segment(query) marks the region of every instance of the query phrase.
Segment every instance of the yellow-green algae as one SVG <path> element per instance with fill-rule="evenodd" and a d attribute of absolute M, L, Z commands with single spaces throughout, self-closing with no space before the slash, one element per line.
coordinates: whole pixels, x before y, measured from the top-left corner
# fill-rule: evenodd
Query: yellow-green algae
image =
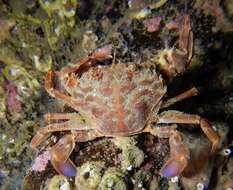
<path fill-rule="evenodd" d="M 143 151 L 139 149 L 136 145 L 137 142 L 134 137 L 118 137 L 113 140 L 113 142 L 122 150 L 121 159 L 121 169 L 124 171 L 129 170 L 129 171 L 140 166 L 144 160 L 144 155 Z"/>
<path fill-rule="evenodd" d="M 1 188 L 8 189 L 19 187 L 25 171 L 29 166 L 33 156 L 32 151 L 28 146 L 32 136 L 41 124 L 42 115 L 49 108 L 40 103 L 44 100 L 43 80 L 45 73 L 55 67 L 58 61 L 61 65 L 65 65 L 70 61 L 71 57 L 76 55 L 71 53 L 72 48 L 67 45 L 71 41 L 75 41 L 75 38 L 79 38 L 80 32 L 75 26 L 75 16 L 77 5 L 76 1 L 51 1 L 60 11 L 55 10 L 54 6 L 45 8 L 42 5 L 44 1 L 37 2 L 35 1 L 24 1 L 10 0 L 7 5 L 0 1 L 0 24 L 1 28 L 0 37 L 0 164 L 1 162 L 0 170 L 4 178 L 4 183 Z M 17 98 L 22 104 L 20 112 L 8 108 L 7 103 L 8 98 L 6 86 L 7 82 L 13 85 L 17 88 Z"/>
<path fill-rule="evenodd" d="M 101 181 L 102 177 L 104 173 L 104 168 L 105 170 L 104 164 L 100 162 L 87 162 L 82 165 L 82 166 L 77 168 L 77 174 L 75 178 L 75 183 L 76 189 L 81 190 L 87 190 L 85 189 L 91 190 L 95 190 L 98 186 Z"/>
<path fill-rule="evenodd" d="M 119 169 L 114 167 L 112 168 L 107 168 L 109 169 L 105 172 L 103 177 L 98 187 L 98 190 L 110 190 L 108 189 L 115 190 L 127 190 L 128 188 L 126 180 L 126 175 Z"/>
<path fill-rule="evenodd" d="M 61 175 L 56 175 L 51 178 L 53 179 L 50 179 L 48 186 L 48 188 L 46 189 L 51 190 L 71 190 L 70 182 L 69 182 L 67 178 Z"/>

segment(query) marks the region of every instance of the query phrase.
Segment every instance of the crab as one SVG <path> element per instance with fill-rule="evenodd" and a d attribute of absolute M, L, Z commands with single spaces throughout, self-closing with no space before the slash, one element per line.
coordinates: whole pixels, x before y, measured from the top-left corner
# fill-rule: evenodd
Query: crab
<path fill-rule="evenodd" d="M 170 157 L 165 163 L 160 170 L 160 174 L 165 177 L 171 177 L 181 175 L 188 164 L 190 154 L 187 146 L 182 139 L 182 133 L 177 130 L 177 124 L 194 124 L 202 129 L 204 133 L 212 143 L 211 153 L 214 153 L 220 140 L 218 135 L 207 120 L 197 115 L 189 114 L 174 110 L 162 111 L 164 109 L 177 102 L 196 95 L 198 90 L 194 87 L 187 91 L 170 99 L 164 100 L 167 90 L 167 88 L 162 77 L 151 63 L 146 63 L 139 64 L 131 63 L 113 63 L 109 65 L 101 65 L 97 63 L 107 59 L 112 59 L 112 47 L 109 45 L 98 49 L 88 56 L 72 66 L 68 66 L 59 71 L 49 71 L 45 78 L 45 88 L 50 96 L 73 108 L 77 112 L 71 113 L 51 113 L 45 114 L 45 120 L 48 124 L 47 126 L 38 130 L 31 142 L 31 147 L 35 149 L 43 142 L 54 132 L 63 131 L 67 133 L 50 149 L 51 158 L 51 162 L 56 171 L 61 174 L 67 176 L 76 176 L 76 168 L 70 157 L 76 142 L 87 142 L 102 137 L 107 137 L 112 138 L 122 136 L 130 136 L 142 133 L 149 133 L 159 138 L 169 138 Z M 189 47 L 191 36 L 181 33 L 180 38 L 180 47 L 183 52 L 182 56 L 186 55 L 188 60 L 191 54 L 186 52 Z M 55 79 L 59 79 L 59 84 L 66 91 L 56 88 Z"/>

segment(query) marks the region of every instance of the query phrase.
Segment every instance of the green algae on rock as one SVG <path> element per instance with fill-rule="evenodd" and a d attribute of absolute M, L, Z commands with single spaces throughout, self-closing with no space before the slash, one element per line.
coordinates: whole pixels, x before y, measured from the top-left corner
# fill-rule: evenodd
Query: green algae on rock
<path fill-rule="evenodd" d="M 96 162 L 92 161 L 93 162 L 87 162 L 85 163 L 81 166 L 77 168 L 77 174 L 75 178 L 75 183 L 76 189 L 80 190 L 84 190 L 88 189 L 89 190 L 93 190 L 97 189 L 98 186 L 101 181 L 102 177 L 104 173 L 104 164 L 100 162 Z"/>
<path fill-rule="evenodd" d="M 49 181 L 47 189 L 50 190 L 71 190 L 71 188 L 70 183 L 66 177 L 60 175 L 56 175 L 52 177 L 53 178 L 49 180 L 51 181 Z"/>
<path fill-rule="evenodd" d="M 100 183 L 98 187 L 98 190 L 110 190 L 108 189 L 115 190 L 127 190 L 128 188 L 125 174 L 119 169 L 114 167 L 110 168 L 108 168 L 108 169 L 104 174 Z"/>
<path fill-rule="evenodd" d="M 121 157 L 121 169 L 124 171 L 129 171 L 140 166 L 144 160 L 144 152 L 141 150 L 136 146 L 137 141 L 136 140 L 134 137 L 118 137 L 113 140 L 113 142 L 122 150 Z"/>

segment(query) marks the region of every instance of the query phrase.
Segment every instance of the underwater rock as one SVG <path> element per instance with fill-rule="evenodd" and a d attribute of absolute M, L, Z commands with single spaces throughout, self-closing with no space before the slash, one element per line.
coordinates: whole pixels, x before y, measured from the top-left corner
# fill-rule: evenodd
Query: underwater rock
<path fill-rule="evenodd" d="M 71 187 L 69 182 L 67 178 L 63 176 L 59 175 L 56 175 L 52 177 L 53 178 L 49 180 L 47 189 L 50 190 L 71 190 Z"/>
<path fill-rule="evenodd" d="M 132 147 L 124 149 L 122 149 L 121 164 L 121 168 L 123 171 L 127 170 L 131 171 L 134 168 L 136 168 L 140 166 L 144 160 L 144 152 L 137 147 L 136 146 L 132 146 Z"/>
<path fill-rule="evenodd" d="M 113 142 L 122 150 L 121 157 L 121 169 L 124 171 L 128 170 L 129 171 L 140 166 L 144 160 L 144 152 L 137 147 L 136 144 L 137 141 L 132 137 L 118 137 L 113 140 Z"/>
<path fill-rule="evenodd" d="M 181 186 L 179 184 L 179 178 L 180 177 L 176 176 L 174 177 L 173 177 L 169 180 L 168 185 L 168 187 L 169 185 L 168 190 L 180 190 L 181 188 Z"/>
<path fill-rule="evenodd" d="M 1 119 L 5 118 L 7 109 L 6 102 L 7 97 L 6 96 L 5 89 L 4 91 L 3 85 L 1 86 L 0 84 L 0 119 Z"/>
<path fill-rule="evenodd" d="M 98 187 L 98 190 L 110 190 L 108 189 L 115 190 L 128 190 L 128 187 L 126 182 L 126 178 L 125 174 L 119 169 L 114 167 L 112 168 L 107 168 L 109 169 L 105 172 L 103 177 Z"/>
<path fill-rule="evenodd" d="M 97 44 L 96 44 L 98 40 L 98 38 L 93 31 L 89 30 L 85 32 L 84 31 L 83 38 L 81 44 L 82 51 L 84 51 L 86 55 L 91 52 L 97 48 Z"/>
<path fill-rule="evenodd" d="M 13 83 L 7 83 L 5 86 L 7 93 L 7 101 L 8 109 L 11 110 L 18 112 L 20 112 L 22 108 L 22 102 L 18 99 L 18 95 L 17 88 Z"/>
<path fill-rule="evenodd" d="M 187 190 L 190 190 L 195 189 L 199 186 L 203 186 L 203 188 L 207 188 L 209 187 L 213 169 L 217 166 L 216 165 L 215 161 L 216 159 L 214 155 L 209 154 L 209 151 L 211 146 L 210 141 L 206 138 L 199 137 L 195 135 L 186 134 L 184 140 L 187 145 L 188 145 L 190 152 L 190 160 L 187 166 L 182 174 L 181 182 L 183 187 Z M 226 137 L 229 131 L 229 129 L 224 123 L 214 122 L 213 123 L 213 128 L 218 131 L 218 133 L 220 137 L 220 141 L 218 149 L 221 150 L 221 148 L 226 142 Z"/>
<path fill-rule="evenodd" d="M 139 190 L 143 189 L 143 184 L 145 184 L 149 182 L 151 178 L 151 174 L 152 175 L 150 172 L 142 170 L 138 170 L 133 176 L 132 178 L 132 182 L 134 187 L 132 188 L 135 190 Z M 152 184 L 151 182 L 150 186 L 155 185 L 157 184 Z M 157 182 L 155 181 L 154 181 L 155 183 Z"/>
<path fill-rule="evenodd" d="M 46 59 L 47 60 L 40 60 L 40 58 L 36 55 L 33 56 L 33 61 L 37 70 L 43 72 L 49 72 L 47 71 L 51 70 L 52 66 L 52 58 L 51 56 L 47 56 Z"/>
<path fill-rule="evenodd" d="M 223 9 L 222 4 L 225 6 L 225 10 L 226 9 L 228 14 L 232 14 L 231 13 L 232 2 L 228 1 L 225 4 L 223 1 L 219 0 L 208 1 L 202 0 L 198 0 L 200 1 L 196 1 L 194 7 L 198 8 L 203 10 L 206 15 L 210 15 L 216 18 L 216 25 L 217 26 L 213 27 L 213 31 L 218 32 L 216 31 L 229 32 L 233 31 L 233 25 L 232 21 L 228 18 Z"/>
<path fill-rule="evenodd" d="M 10 20 L 2 19 L 0 16 L 0 29 L 1 27 L 0 34 L 0 42 L 4 41 L 4 40 L 10 36 L 10 32 L 9 32 L 11 28 L 15 25 L 15 21 L 14 20 Z"/>
<path fill-rule="evenodd" d="M 145 27 L 147 32 L 155 32 L 159 30 L 160 23 L 162 19 L 161 16 L 156 16 L 158 17 L 152 17 L 154 18 L 147 19 L 143 21 L 144 27 Z"/>
<path fill-rule="evenodd" d="M 58 14 L 63 20 L 64 18 L 65 17 L 70 18 L 74 16 L 76 11 L 77 5 L 77 1 L 75 0 L 70 0 L 72 1 L 66 0 L 61 1 L 59 0 L 54 0 L 56 1 L 48 0 L 39 0 L 39 2 L 41 6 L 49 16 L 51 16 L 55 13 L 59 13 Z"/>
<path fill-rule="evenodd" d="M 218 190 L 221 189 L 225 190 L 229 190 L 233 188 L 233 158 L 231 155 L 231 157 L 224 160 L 222 160 L 222 164 L 223 163 L 219 169 L 218 168 L 217 175 L 217 179 L 218 183 L 217 184 L 215 188 L 214 186 L 214 190 Z"/>
<path fill-rule="evenodd" d="M 80 190 L 84 190 L 88 189 L 89 190 L 96 190 L 101 180 L 104 173 L 104 164 L 100 162 L 96 162 L 92 161 L 94 162 L 87 162 L 82 165 L 82 166 L 77 168 L 77 174 L 75 178 L 75 183 L 76 189 Z"/>
<path fill-rule="evenodd" d="M 223 4 L 225 8 L 228 15 L 232 17 L 233 15 L 233 1 L 225 0 L 223 0 Z"/>

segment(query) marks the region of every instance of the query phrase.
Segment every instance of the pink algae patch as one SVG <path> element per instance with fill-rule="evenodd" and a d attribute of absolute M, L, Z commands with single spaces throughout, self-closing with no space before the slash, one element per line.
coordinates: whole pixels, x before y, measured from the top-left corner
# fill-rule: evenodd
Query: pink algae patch
<path fill-rule="evenodd" d="M 51 159 L 49 151 L 45 151 L 37 157 L 36 158 L 32 166 L 32 171 L 41 172 L 45 170 L 50 159 Z"/>
<path fill-rule="evenodd" d="M 9 82 L 9 84 L 8 82 L 5 86 L 7 93 L 7 104 L 9 109 L 14 111 L 19 112 L 21 111 L 22 105 L 21 101 L 19 101 L 17 97 L 18 95 L 17 88 L 14 84 Z"/>
<path fill-rule="evenodd" d="M 158 17 L 154 17 L 149 19 L 144 20 L 143 23 L 144 26 L 148 32 L 155 32 L 159 30 L 160 23 L 162 18 L 160 16 L 156 16 Z"/>

